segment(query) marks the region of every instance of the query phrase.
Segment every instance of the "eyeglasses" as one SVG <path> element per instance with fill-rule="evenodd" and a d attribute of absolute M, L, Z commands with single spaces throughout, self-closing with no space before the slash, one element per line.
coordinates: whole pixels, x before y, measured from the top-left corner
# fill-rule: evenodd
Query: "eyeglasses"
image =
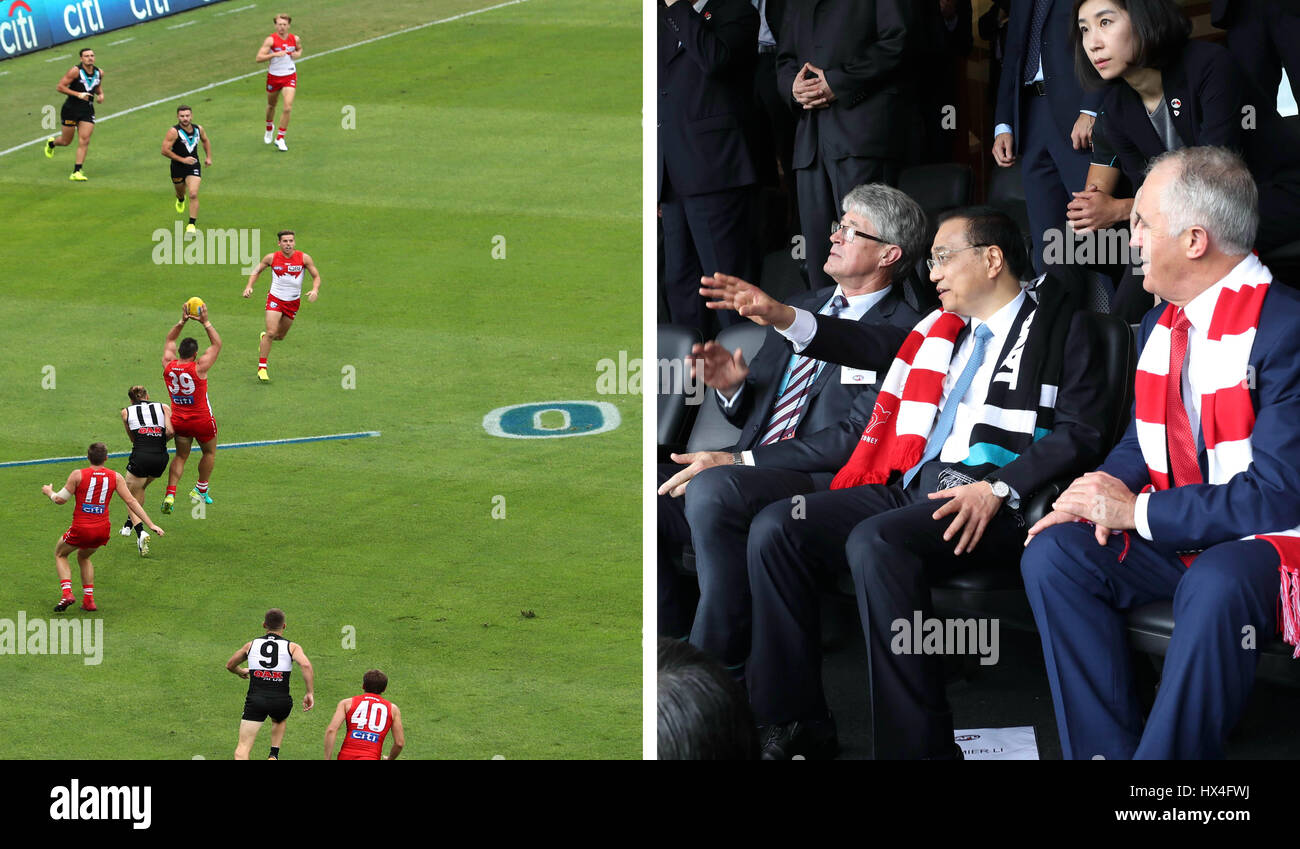
<path fill-rule="evenodd" d="M 881 238 L 855 229 L 848 225 L 841 222 L 835 222 L 831 224 L 831 230 L 830 234 L 832 237 L 839 233 L 844 232 L 843 238 L 846 243 L 852 243 L 858 237 L 864 238 L 870 240 L 883 244 L 889 245 L 894 244 Z"/>
<path fill-rule="evenodd" d="M 935 254 L 930 258 L 925 261 L 928 269 L 932 271 L 936 268 L 944 266 L 953 254 L 972 249 L 991 246 L 987 244 L 977 244 L 968 246 L 963 248 L 951 250 Z"/>

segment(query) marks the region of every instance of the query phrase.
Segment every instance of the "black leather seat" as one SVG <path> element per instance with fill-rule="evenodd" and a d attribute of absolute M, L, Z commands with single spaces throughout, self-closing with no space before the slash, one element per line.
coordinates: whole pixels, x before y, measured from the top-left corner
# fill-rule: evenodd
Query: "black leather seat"
<path fill-rule="evenodd" d="M 659 369 L 645 369 L 644 383 L 655 387 L 657 394 L 657 442 L 661 449 L 667 447 L 675 450 L 680 446 L 691 423 L 698 405 L 688 404 L 688 396 L 686 392 L 689 369 L 686 359 L 693 345 L 701 341 L 696 329 L 669 324 L 659 324 L 657 336 L 657 356 L 660 361 L 668 360 L 668 370 L 674 370 L 682 378 L 662 387 Z M 668 392 L 658 391 L 667 388 Z"/>
<path fill-rule="evenodd" d="M 899 175 L 898 188 L 918 203 L 924 210 L 933 232 L 935 216 L 947 210 L 967 205 L 971 203 L 973 179 L 971 169 L 966 165 L 955 163 L 937 163 L 904 168 Z"/>
<path fill-rule="evenodd" d="M 799 262 L 793 256 L 791 247 L 784 247 L 766 254 L 762 259 L 760 277 L 756 284 L 766 293 L 777 300 L 785 301 L 792 295 L 808 291 L 809 285 L 806 275 Z"/>
<path fill-rule="evenodd" d="M 730 423 L 718 407 L 716 390 L 708 387 L 686 443 L 687 452 L 720 450 L 735 444 L 741 430 Z M 767 329 L 747 320 L 742 323 L 723 329 L 718 335 L 716 341 L 730 352 L 739 347 L 742 351 L 746 362 L 751 362 L 763 344 Z"/>

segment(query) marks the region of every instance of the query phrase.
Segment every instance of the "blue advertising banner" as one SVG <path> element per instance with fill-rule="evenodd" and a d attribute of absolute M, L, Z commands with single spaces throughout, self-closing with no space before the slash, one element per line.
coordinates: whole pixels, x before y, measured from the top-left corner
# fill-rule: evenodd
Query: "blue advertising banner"
<path fill-rule="evenodd" d="M 0 8 L 4 13 L 0 18 L 0 60 L 141 23 L 154 19 L 225 1 L 221 0 L 78 0 L 74 2 L 59 2 L 55 0 L 0 0 Z"/>

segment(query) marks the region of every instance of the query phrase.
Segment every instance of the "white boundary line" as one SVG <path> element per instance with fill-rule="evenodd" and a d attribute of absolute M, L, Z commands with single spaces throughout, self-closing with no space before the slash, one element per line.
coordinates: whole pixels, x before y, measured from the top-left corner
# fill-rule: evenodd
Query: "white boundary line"
<path fill-rule="evenodd" d="M 507 0 L 507 1 L 381 35 L 338 47 L 308 56 L 298 61 L 303 62 L 379 41 L 396 36 L 455 21 L 491 11 L 527 2 L 530 0 Z M 98 123 L 170 102 L 234 82 L 265 74 L 264 69 L 240 75 L 136 106 L 96 119 Z M 41 137 L 0 151 L 0 157 L 44 142 L 49 136 Z"/>
<path fill-rule="evenodd" d="M 256 8 L 256 4 L 252 4 L 238 8 L 217 12 L 216 12 L 214 16 L 222 16 Z"/>

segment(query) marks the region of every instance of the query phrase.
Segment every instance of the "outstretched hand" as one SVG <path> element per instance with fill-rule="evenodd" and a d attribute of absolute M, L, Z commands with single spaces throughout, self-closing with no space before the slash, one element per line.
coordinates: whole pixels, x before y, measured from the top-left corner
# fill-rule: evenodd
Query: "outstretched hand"
<path fill-rule="evenodd" d="M 701 278 L 700 294 L 710 300 L 705 303 L 708 308 L 717 310 L 730 309 L 761 326 L 773 326 L 779 330 L 785 330 L 794 322 L 795 310 L 768 295 L 757 287 L 737 277 L 716 272 L 713 276 Z"/>
<path fill-rule="evenodd" d="M 700 380 L 706 385 L 729 397 L 734 395 L 749 374 L 749 370 L 743 356 L 743 351 L 738 347 L 733 355 L 723 346 L 712 340 L 705 343 L 693 345 L 689 358 L 692 378 Z"/>

